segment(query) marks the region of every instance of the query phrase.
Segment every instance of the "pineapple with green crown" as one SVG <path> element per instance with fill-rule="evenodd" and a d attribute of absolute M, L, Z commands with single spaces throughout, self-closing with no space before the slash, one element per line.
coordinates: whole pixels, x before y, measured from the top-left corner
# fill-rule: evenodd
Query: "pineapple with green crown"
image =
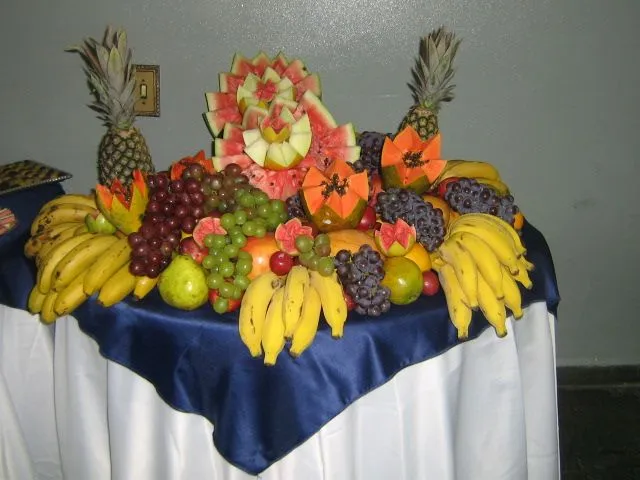
<path fill-rule="evenodd" d="M 108 129 L 99 146 L 97 167 L 99 184 L 110 185 L 117 178 L 125 187 L 131 183 L 133 170 L 138 169 L 146 173 L 153 173 L 155 170 L 147 144 L 139 129 L 134 126 L 135 116 L 134 106 L 138 98 L 135 86 L 135 67 L 132 63 L 132 51 L 127 45 L 127 36 L 124 30 L 115 31 L 108 26 L 102 44 L 92 38 L 85 39 L 82 45 L 70 47 L 67 51 L 79 53 L 85 64 L 85 69 L 90 89 L 95 98 L 90 108 L 98 112 L 98 116 Z"/>
<path fill-rule="evenodd" d="M 446 31 L 444 27 L 440 27 L 420 39 L 419 52 L 412 73 L 413 80 L 409 85 L 415 102 L 402 121 L 398 131 L 401 131 L 408 126 L 413 127 L 419 135 L 425 141 L 437 134 L 439 130 L 437 116 L 442 103 L 451 101 L 454 97 L 453 90 L 455 85 L 451 84 L 455 71 L 453 64 L 460 42 L 456 37 L 454 33 Z"/>

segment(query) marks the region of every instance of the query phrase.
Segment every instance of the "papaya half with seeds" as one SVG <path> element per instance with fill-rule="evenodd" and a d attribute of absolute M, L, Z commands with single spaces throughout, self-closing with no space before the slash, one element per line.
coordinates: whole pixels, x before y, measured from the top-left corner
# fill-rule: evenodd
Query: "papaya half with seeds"
<path fill-rule="evenodd" d="M 318 230 L 324 232 L 354 228 L 358 225 L 368 204 L 369 184 L 366 170 L 357 174 L 345 160 L 335 159 L 324 172 L 315 167 L 311 167 L 305 176 L 301 188 L 301 200 L 306 213 Z"/>

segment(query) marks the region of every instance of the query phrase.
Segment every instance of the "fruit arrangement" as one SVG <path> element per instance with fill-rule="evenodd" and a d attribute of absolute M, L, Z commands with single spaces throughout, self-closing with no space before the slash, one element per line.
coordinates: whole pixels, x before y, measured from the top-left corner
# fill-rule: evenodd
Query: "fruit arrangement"
<path fill-rule="evenodd" d="M 442 103 L 453 99 L 453 62 L 460 41 L 441 27 L 422 39 L 411 86 L 415 102 L 394 134 L 366 131 L 357 136 L 351 123 L 339 125 L 322 102 L 319 75 L 309 73 L 301 60 L 261 53 L 250 59 L 237 53 L 229 72 L 220 74 L 220 91 L 206 93 L 205 122 L 213 137 L 213 156 L 201 151 L 173 162 L 165 171 L 134 169 L 130 177 L 99 184 L 91 195 L 66 194 L 46 204 L 34 222 L 24 251 L 37 265 L 37 279 L 27 306 L 47 323 L 72 312 L 92 295 L 106 308 L 130 296 L 139 301 L 155 289 L 166 304 L 181 310 L 207 308 L 237 320 L 240 337 L 252 357 L 262 357 L 265 365 L 274 365 L 283 349 L 296 358 L 312 345 L 323 318 L 332 337 L 341 338 L 350 317 L 357 316 L 360 321 L 375 321 L 425 296 L 445 295 L 450 317 L 460 339 L 467 338 L 473 310 L 480 310 L 499 336 L 505 336 L 508 312 L 518 319 L 522 314 L 521 288 L 532 288 L 529 272 L 533 269 L 520 236 L 524 218 L 495 167 L 486 162 L 442 159 L 437 114 Z"/>

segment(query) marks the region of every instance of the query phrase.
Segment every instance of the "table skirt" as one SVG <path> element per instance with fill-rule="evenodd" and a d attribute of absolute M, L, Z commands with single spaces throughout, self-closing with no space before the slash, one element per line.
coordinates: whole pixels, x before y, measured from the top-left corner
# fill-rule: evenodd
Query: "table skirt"
<path fill-rule="evenodd" d="M 0 305 L 0 479 L 133 480 L 195 479 L 228 480 L 262 479 L 401 480 L 431 479 L 446 480 L 552 480 L 560 478 L 555 366 L 555 320 L 543 301 L 527 306 L 523 319 L 508 321 L 509 334 L 501 340 L 489 328 L 476 339 L 460 344 L 439 356 L 402 370 L 385 384 L 356 401 L 304 443 L 255 478 L 227 463 L 217 452 L 211 439 L 214 426 L 203 417 L 173 410 L 160 399 L 150 383 L 124 367 L 101 356 L 95 342 L 80 330 L 74 317 L 60 318 L 54 327 L 45 326 L 29 313 Z"/>

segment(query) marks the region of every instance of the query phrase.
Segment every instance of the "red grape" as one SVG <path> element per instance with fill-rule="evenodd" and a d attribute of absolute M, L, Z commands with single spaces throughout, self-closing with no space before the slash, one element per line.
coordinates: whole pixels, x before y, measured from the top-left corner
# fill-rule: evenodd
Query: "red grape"
<path fill-rule="evenodd" d="M 174 216 L 178 218 L 178 219 L 182 219 L 188 215 L 189 211 L 188 207 L 186 205 L 180 204 L 175 207 L 174 212 Z"/>
<path fill-rule="evenodd" d="M 146 209 L 146 213 L 154 214 L 155 213 L 160 213 L 162 208 L 162 204 L 156 200 L 154 201 L 150 201 L 147 205 Z"/>
<path fill-rule="evenodd" d="M 163 190 L 167 188 L 169 183 L 169 177 L 168 177 L 166 172 L 160 172 L 157 174 L 156 183 L 157 187 L 159 190 Z"/>
<path fill-rule="evenodd" d="M 191 201 L 191 198 L 188 192 L 183 192 L 179 194 L 178 193 L 177 198 L 180 204 L 186 205 L 190 205 Z"/>
<path fill-rule="evenodd" d="M 154 237 L 150 239 L 149 239 L 147 243 L 152 250 L 155 250 L 159 249 L 162 243 L 162 239 L 158 237 Z"/>
<path fill-rule="evenodd" d="M 195 227 L 196 223 L 196 221 L 194 217 L 190 216 L 186 216 L 182 221 L 182 230 L 187 233 L 192 233 Z"/>
<path fill-rule="evenodd" d="M 204 217 L 204 208 L 199 205 L 195 205 L 197 206 L 193 206 L 191 210 L 191 214 L 194 218 L 199 219 L 203 217 Z"/>
<path fill-rule="evenodd" d="M 142 258 L 147 256 L 149 252 L 149 248 L 146 242 L 145 243 L 141 243 L 137 245 L 133 249 L 132 253 L 134 257 L 138 258 Z"/>
<path fill-rule="evenodd" d="M 185 181 L 185 188 L 186 192 L 191 193 L 201 192 L 201 186 L 200 181 L 199 181 L 195 178 L 190 178 Z"/>
<path fill-rule="evenodd" d="M 228 176 L 232 177 L 240 175 L 242 173 L 242 169 L 238 164 L 230 163 L 224 169 L 224 173 Z"/>
<path fill-rule="evenodd" d="M 146 267 L 146 275 L 151 278 L 156 278 L 160 274 L 161 270 L 159 265 L 158 265 L 151 264 Z"/>
<path fill-rule="evenodd" d="M 155 227 L 151 224 L 145 223 L 141 226 L 139 231 L 145 240 L 148 240 L 155 236 L 156 232 L 156 231 Z"/>
<path fill-rule="evenodd" d="M 149 263 L 149 265 L 157 265 L 159 266 L 161 261 L 162 261 L 163 256 L 162 255 L 159 251 L 153 251 L 148 255 L 147 259 Z"/>
<path fill-rule="evenodd" d="M 153 214 L 149 216 L 149 219 L 152 224 L 156 225 L 164 221 L 164 216 L 161 214 Z"/>
<path fill-rule="evenodd" d="M 172 247 L 175 248 L 179 245 L 180 240 L 180 236 L 172 232 L 173 233 L 168 234 L 165 238 L 166 241 L 169 242 Z"/>
<path fill-rule="evenodd" d="M 190 199 L 192 204 L 195 205 L 202 205 L 204 202 L 204 198 L 205 200 L 204 194 L 201 192 L 190 193 Z"/>
<path fill-rule="evenodd" d="M 272 254 L 269 261 L 270 270 L 277 275 L 287 275 L 293 266 L 293 257 L 285 252 L 279 251 Z"/>
<path fill-rule="evenodd" d="M 173 229 L 166 220 L 165 222 L 161 223 L 157 226 L 157 232 L 160 238 L 165 238 Z"/>
<path fill-rule="evenodd" d="M 137 260 L 132 260 L 129 265 L 129 270 L 132 275 L 137 276 L 142 276 L 146 274 L 146 270 L 147 270 L 144 260 L 136 259 Z"/>
<path fill-rule="evenodd" d="M 161 245 L 160 247 L 160 251 L 164 257 L 170 257 L 173 251 L 173 247 L 172 247 L 171 243 L 165 240 Z"/>
<path fill-rule="evenodd" d="M 168 196 L 167 192 L 163 190 L 158 190 L 160 191 L 156 191 L 151 197 L 150 200 L 156 202 L 163 203 L 167 200 Z"/>
<path fill-rule="evenodd" d="M 180 193 L 185 190 L 184 189 L 184 184 L 183 180 L 179 179 L 178 179 L 171 181 L 171 185 L 170 189 L 172 193 Z"/>
<path fill-rule="evenodd" d="M 169 217 L 166 222 L 167 225 L 171 231 L 176 230 L 180 227 L 181 223 L 180 219 L 174 216 L 175 217 Z"/>
<path fill-rule="evenodd" d="M 128 237 L 128 241 L 129 245 L 133 248 L 144 241 L 144 239 L 140 233 L 138 232 L 133 232 L 135 233 L 131 233 Z"/>
<path fill-rule="evenodd" d="M 171 215 L 171 214 L 173 210 L 173 205 L 169 203 L 164 203 L 162 206 L 162 211 L 164 214 L 165 215 Z"/>

